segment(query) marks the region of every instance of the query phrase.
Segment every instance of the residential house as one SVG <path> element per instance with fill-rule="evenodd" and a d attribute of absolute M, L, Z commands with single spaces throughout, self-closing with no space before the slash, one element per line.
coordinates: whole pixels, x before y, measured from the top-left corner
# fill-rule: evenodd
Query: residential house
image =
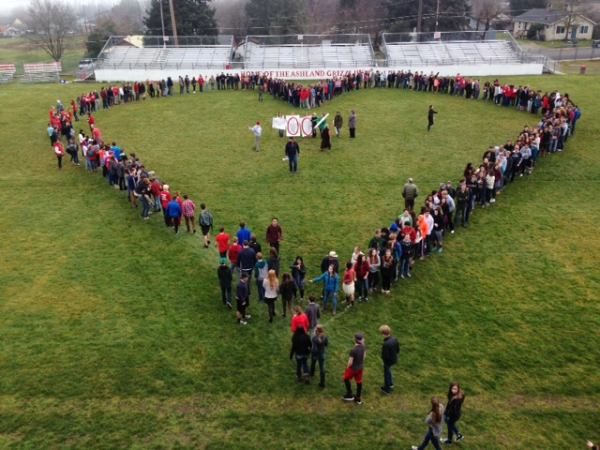
<path fill-rule="evenodd" d="M 527 32 L 533 24 L 539 24 L 544 27 L 539 33 L 540 39 L 548 41 L 553 41 L 569 39 L 591 39 L 594 27 L 596 23 L 590 19 L 580 14 L 576 13 L 571 14 L 564 11 L 560 11 L 543 8 L 533 9 L 513 18 L 513 35 L 518 38 L 523 38 L 527 36 Z"/>

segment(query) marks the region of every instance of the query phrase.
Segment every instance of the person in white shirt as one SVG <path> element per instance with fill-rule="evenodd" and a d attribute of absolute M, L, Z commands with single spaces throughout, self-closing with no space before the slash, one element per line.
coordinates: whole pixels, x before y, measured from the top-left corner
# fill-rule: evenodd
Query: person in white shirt
<path fill-rule="evenodd" d="M 262 128 L 259 121 L 255 123 L 257 124 L 253 127 L 249 127 L 248 129 L 255 134 L 255 143 L 254 150 L 259 153 L 259 145 L 262 133 Z"/>

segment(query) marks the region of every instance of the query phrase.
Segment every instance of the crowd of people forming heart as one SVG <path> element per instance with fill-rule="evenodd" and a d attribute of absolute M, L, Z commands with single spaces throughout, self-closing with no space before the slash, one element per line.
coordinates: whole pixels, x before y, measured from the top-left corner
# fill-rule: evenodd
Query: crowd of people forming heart
<path fill-rule="evenodd" d="M 281 315 L 291 317 L 292 344 L 290 359 L 295 356 L 297 381 L 309 384 L 318 363 L 321 387 L 325 387 L 325 355 L 329 340 L 321 321 L 331 302 L 331 314 L 335 316 L 342 304 L 346 311 L 389 294 L 395 284 L 406 282 L 421 261 L 444 250 L 445 241 L 460 227 L 466 228 L 475 209 L 492 206 L 517 178 L 534 175 L 537 159 L 564 151 L 566 142 L 575 132 L 581 113 L 568 94 L 545 93 L 528 86 L 522 86 L 460 77 L 443 77 L 401 71 L 385 75 L 361 72 L 334 80 L 326 80 L 305 86 L 296 83 L 251 76 L 241 82 L 242 90 L 259 90 L 260 101 L 264 91 L 295 106 L 305 108 L 316 107 L 338 95 L 345 95 L 357 89 L 400 89 L 420 91 L 426 94 L 448 94 L 477 102 L 483 89 L 483 100 L 528 114 L 533 125 L 524 127 L 514 140 L 489 146 L 483 153 L 480 161 L 468 162 L 458 182 L 446 181 L 426 191 L 411 178 L 403 185 L 404 211 L 375 231 L 367 245 L 357 245 L 352 254 L 342 259 L 334 249 L 324 256 L 318 268 L 306 267 L 303 256 L 298 255 L 284 264 L 279 255 L 284 236 L 282 226 L 276 217 L 266 228 L 264 246 L 243 220 L 234 236 L 221 225 L 214 239 L 220 257 L 217 273 L 223 307 L 236 310 L 237 325 L 249 324 L 251 298 L 266 305 L 270 324 L 277 316 L 277 300 L 281 298 Z M 140 155 L 126 152 L 117 145 L 117 138 L 105 139 L 93 115 L 98 111 L 145 100 L 147 91 L 157 98 L 173 95 L 172 85 L 147 81 L 118 87 L 111 86 L 83 94 L 66 107 L 59 101 L 49 111 L 48 136 L 61 171 L 66 153 L 70 155 L 70 163 L 77 168 L 84 160 L 86 170 L 92 174 L 101 173 L 108 186 L 123 192 L 128 204 L 136 211 L 141 204 L 140 218 L 149 221 L 151 214 L 161 213 L 164 224 L 178 234 L 184 220 L 187 233 L 196 233 L 196 206 L 188 193 L 183 195 L 141 162 Z M 421 446 L 412 448 L 422 450 L 430 442 L 439 449 L 439 442 L 450 444 L 464 438 L 456 426 L 465 396 L 458 383 L 450 384 L 446 409 L 436 397 L 432 397 L 428 432 Z M 356 333 L 343 378 L 347 391 L 342 399 L 362 404 L 362 382 L 366 345 L 362 333 Z M 380 390 L 390 396 L 394 387 L 391 367 L 397 363 L 400 347 L 389 326 L 383 324 L 379 330 L 384 340 L 381 355 L 384 367 L 384 383 Z M 198 219 L 205 249 L 212 247 L 213 215 L 202 202 Z M 306 284 L 322 283 L 321 296 L 305 295 Z M 239 90 L 235 77 L 232 82 L 218 82 L 218 90 Z M 188 95 L 190 84 L 188 76 L 180 78 L 180 95 Z M 448 438 L 440 440 L 443 420 L 448 424 Z M 90 127 L 75 128 L 81 117 Z M 356 395 L 352 391 L 352 379 L 356 381 Z"/>

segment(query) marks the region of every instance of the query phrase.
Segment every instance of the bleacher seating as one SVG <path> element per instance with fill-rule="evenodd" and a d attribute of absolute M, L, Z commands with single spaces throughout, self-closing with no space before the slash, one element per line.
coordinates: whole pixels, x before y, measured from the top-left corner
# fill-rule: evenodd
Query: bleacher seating
<path fill-rule="evenodd" d="M 221 46 L 183 47 L 144 47 L 140 48 L 134 47 L 113 47 L 103 52 L 99 57 L 98 68 L 121 69 L 162 69 L 170 67 L 175 67 L 179 69 L 192 69 L 196 70 L 207 69 L 214 69 L 223 70 L 230 62 L 231 46 Z"/>
<path fill-rule="evenodd" d="M 60 78 L 60 74 L 62 69 L 60 62 L 55 62 L 51 63 L 29 64 L 24 64 L 24 75 L 20 78 L 20 82 L 27 83 L 59 82 Z"/>
<path fill-rule="evenodd" d="M 519 63 L 520 59 L 509 42 L 502 40 L 495 41 L 460 41 L 412 43 L 386 43 L 385 48 L 388 66 L 416 66 L 460 64 L 513 63 Z"/>
<path fill-rule="evenodd" d="M 360 67 L 372 67 L 374 63 L 374 56 L 371 46 L 367 44 L 342 44 L 320 45 L 288 45 L 282 46 L 260 45 L 249 42 L 246 46 L 244 60 L 245 69 L 253 70 L 265 68 L 306 68 L 310 69 Z"/>
<path fill-rule="evenodd" d="M 0 64 L 0 84 L 4 84 L 11 83 L 13 79 L 16 69 L 14 64 Z"/>

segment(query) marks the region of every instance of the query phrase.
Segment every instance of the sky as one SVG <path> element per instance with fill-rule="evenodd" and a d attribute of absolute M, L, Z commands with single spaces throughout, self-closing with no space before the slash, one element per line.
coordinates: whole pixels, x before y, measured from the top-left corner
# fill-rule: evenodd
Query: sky
<path fill-rule="evenodd" d="M 0 0 L 0 15 L 10 15 L 15 9 L 22 8 L 26 8 L 31 0 Z M 109 7 L 113 5 L 119 1 L 117 0 L 83 0 L 83 2 L 80 2 L 72 0 L 65 0 L 74 5 L 80 5 L 81 3 L 85 3 L 96 4 Z"/>

